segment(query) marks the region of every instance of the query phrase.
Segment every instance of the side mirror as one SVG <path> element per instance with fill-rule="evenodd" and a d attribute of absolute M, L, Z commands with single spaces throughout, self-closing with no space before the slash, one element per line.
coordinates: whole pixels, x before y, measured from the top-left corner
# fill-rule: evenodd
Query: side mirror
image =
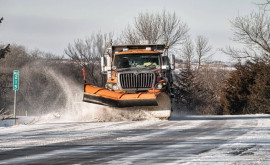
<path fill-rule="evenodd" d="M 105 59 L 105 57 L 103 57 L 105 56 L 101 57 L 101 72 L 102 74 L 106 74 L 107 70 L 106 72 Z"/>
<path fill-rule="evenodd" d="M 106 71 L 112 70 L 112 65 L 111 67 L 112 61 L 112 59 L 110 55 L 108 53 L 106 56 Z"/>
<path fill-rule="evenodd" d="M 105 56 L 101 57 L 101 63 L 100 61 L 101 67 L 101 73 L 103 74 L 107 74 L 107 71 L 110 71 L 112 69 L 111 66 L 111 57 L 108 55 L 103 55 Z"/>
<path fill-rule="evenodd" d="M 172 54 L 170 60 L 170 66 L 171 70 L 175 70 L 175 55 Z"/>
<path fill-rule="evenodd" d="M 170 63 L 168 56 L 162 56 L 162 64 L 161 69 L 165 70 L 169 70 L 170 65 L 169 61 Z"/>
<path fill-rule="evenodd" d="M 169 70 L 169 65 L 162 65 L 161 68 L 163 70 Z"/>

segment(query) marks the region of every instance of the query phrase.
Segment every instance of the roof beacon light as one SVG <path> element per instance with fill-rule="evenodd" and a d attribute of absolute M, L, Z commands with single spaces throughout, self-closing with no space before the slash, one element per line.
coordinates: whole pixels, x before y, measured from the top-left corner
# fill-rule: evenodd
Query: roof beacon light
<path fill-rule="evenodd" d="M 123 48 L 123 51 L 128 51 L 130 49 L 126 48 Z"/>
<path fill-rule="evenodd" d="M 147 52 L 148 51 L 151 51 L 151 47 L 146 47 Z"/>

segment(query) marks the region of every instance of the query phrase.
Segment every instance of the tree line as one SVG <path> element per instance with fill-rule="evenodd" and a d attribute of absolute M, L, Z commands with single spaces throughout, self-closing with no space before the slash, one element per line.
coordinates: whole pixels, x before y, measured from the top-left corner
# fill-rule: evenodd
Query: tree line
<path fill-rule="evenodd" d="M 12 93 L 9 85 L 11 75 L 8 74 L 14 69 L 22 69 L 25 79 L 22 83 L 22 89 L 19 103 L 21 103 L 24 110 L 31 109 L 43 109 L 44 112 L 48 111 L 54 106 L 61 106 L 66 100 L 56 83 L 46 74 L 46 70 L 53 68 L 59 72 L 59 74 L 66 76 L 78 83 L 83 79 L 81 72 L 83 66 L 86 70 L 86 74 L 87 82 L 97 86 L 103 86 L 107 78 L 100 74 L 100 57 L 104 55 L 109 40 L 114 39 L 113 44 L 138 44 L 140 40 L 148 40 L 151 44 L 162 43 L 166 43 L 170 48 L 170 52 L 178 55 L 179 67 L 174 73 L 174 87 L 176 108 L 198 114 L 234 114 L 257 113 L 269 113 L 269 93 L 270 77 L 268 71 L 269 66 L 270 40 L 270 23 L 267 8 L 270 2 L 267 1 L 263 4 L 259 4 L 260 8 L 256 11 L 247 16 L 239 16 L 231 21 L 234 37 L 232 41 L 243 44 L 242 48 L 236 48 L 229 46 L 220 50 L 237 61 L 234 70 L 229 70 L 211 65 L 211 56 L 216 53 L 206 36 L 200 35 L 193 38 L 189 33 L 189 27 L 181 18 L 174 13 L 164 11 L 155 13 L 145 12 L 140 13 L 134 18 L 133 23 L 129 25 L 123 30 L 121 35 L 115 37 L 113 33 L 94 33 L 90 36 L 83 39 L 78 39 L 68 45 L 65 50 L 65 54 L 68 59 L 39 51 L 28 51 L 23 46 L 13 45 L 1 45 L 1 49 L 0 53 L 4 54 L 0 60 L 0 109 L 3 108 L 9 109 L 12 104 Z M 41 107 L 40 103 L 47 104 Z M 42 70 L 38 73 L 36 69 Z"/>

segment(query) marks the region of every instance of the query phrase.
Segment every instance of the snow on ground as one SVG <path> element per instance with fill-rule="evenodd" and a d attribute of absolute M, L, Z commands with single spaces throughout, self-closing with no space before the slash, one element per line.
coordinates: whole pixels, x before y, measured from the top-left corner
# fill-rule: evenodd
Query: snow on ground
<path fill-rule="evenodd" d="M 0 127 L 0 153 L 10 151 L 29 148 L 37 146 L 47 146 L 56 144 L 58 145 L 67 142 L 89 139 L 95 140 L 95 143 L 116 144 L 129 143 L 138 145 L 149 142 L 149 152 L 145 152 L 144 148 L 125 152 L 108 157 L 110 164 L 117 164 L 125 162 L 135 163 L 138 159 L 143 160 L 164 159 L 159 156 L 169 153 L 173 155 L 170 159 L 176 159 L 176 160 L 165 164 L 266 164 L 270 162 L 270 115 L 248 115 L 226 116 L 176 116 L 170 121 L 155 120 L 135 121 L 97 122 L 83 122 L 62 120 L 56 115 L 49 115 L 39 122 L 28 125 L 22 124 L 9 127 Z M 78 154 L 95 152 L 108 149 L 112 147 L 111 145 L 102 145 L 102 149 L 94 146 L 89 148 L 82 145 L 68 150 L 59 148 L 51 151 L 7 159 L 0 164 L 6 164 L 21 163 L 27 160 L 36 161 L 42 159 L 52 158 L 57 155 Z M 177 135 L 187 135 L 191 132 L 191 137 L 183 140 L 176 139 L 175 143 L 169 143 L 166 145 L 163 143 L 151 145 L 158 140 L 162 140 L 162 137 L 169 135 L 173 137 Z M 185 153 L 194 153 L 177 161 L 178 155 L 187 154 Z M 98 141 L 105 137 L 111 137 L 112 141 Z M 173 142 L 173 138 L 167 142 Z M 208 144 L 201 144 L 205 141 Z M 206 134 L 202 129 L 206 129 Z M 194 132 L 198 129 L 198 133 Z M 220 123 L 220 130 L 218 129 Z M 200 151 L 199 153 L 194 150 Z"/>
<path fill-rule="evenodd" d="M 154 124 L 158 121 L 149 121 L 131 122 L 124 121 L 120 122 L 93 122 L 95 123 L 87 122 L 80 122 L 82 123 L 76 122 L 77 123 L 71 122 L 67 122 L 60 123 L 62 122 L 52 123 L 45 123 L 30 125 L 18 125 L 10 127 L 0 128 L 0 134 L 1 138 L 0 145 L 0 151 L 6 150 L 20 149 L 31 146 L 39 146 L 52 144 L 69 141 L 82 139 L 88 137 L 94 138 L 100 136 L 100 135 L 104 136 L 108 135 L 109 136 L 112 131 L 127 129 L 131 129 L 139 127 L 143 127 L 149 125 Z M 21 140 L 18 139 L 21 137 Z M 61 134 L 58 133 L 61 132 Z"/>
<path fill-rule="evenodd" d="M 28 125 L 32 124 L 36 122 L 38 118 L 34 116 L 17 116 L 18 120 L 17 118 L 16 121 L 17 124 Z M 0 130 L 1 128 L 2 127 L 9 127 L 14 125 L 15 124 L 15 120 L 12 118 L 8 118 L 10 119 L 0 120 Z M 0 116 L 1 119 L 4 116 Z"/>
<path fill-rule="evenodd" d="M 198 123 L 194 125 L 185 125 L 187 129 L 191 129 L 196 126 L 202 125 L 204 121 L 213 119 L 218 121 L 221 120 L 235 120 L 232 122 L 234 126 L 228 128 L 229 131 L 225 137 L 223 130 L 217 131 L 212 134 L 194 137 L 193 137 L 185 142 L 181 141 L 172 145 L 169 144 L 159 149 L 154 149 L 150 152 L 133 151 L 133 154 L 123 154 L 121 159 L 117 159 L 109 162 L 109 164 L 122 164 L 125 162 L 133 163 L 137 159 L 145 160 L 158 159 L 165 159 L 160 157 L 160 155 L 165 155 L 165 153 L 171 153 L 179 156 L 183 153 L 191 153 L 202 152 L 202 153 L 190 155 L 175 161 L 166 164 L 176 165 L 181 164 L 262 164 L 269 164 L 270 162 L 270 122 L 270 115 L 237 115 L 235 116 L 190 116 L 180 117 L 183 119 L 188 118 L 188 120 L 195 120 L 190 123 Z M 147 135 L 144 137 L 127 137 L 120 139 L 126 141 L 135 140 L 144 140 L 148 137 L 158 137 L 163 132 L 158 132 L 156 133 Z M 214 147 L 218 141 L 226 141 L 218 147 L 213 149 L 206 144 L 202 144 L 203 141 L 208 141 L 210 140 Z M 228 134 L 238 130 L 246 132 L 246 133 L 235 138 L 235 136 Z M 169 125 L 168 130 L 162 130 L 166 133 L 170 134 L 170 131 L 178 130 L 182 126 L 174 127 L 170 127 Z M 255 125 L 250 131 L 248 124 L 246 128 L 242 126 L 247 122 L 243 120 L 251 120 L 249 121 Z M 175 157 L 170 157 L 167 159 L 175 159 Z M 183 152 L 178 150 L 184 148 Z"/>
<path fill-rule="evenodd" d="M 98 139 L 102 136 L 111 137 L 115 132 L 124 131 L 122 130 L 146 129 L 150 126 L 160 127 L 160 131 L 152 133 L 146 131 L 145 134 L 136 136 L 128 136 L 128 134 L 124 135 L 127 137 L 121 137 L 116 139 L 117 141 L 122 142 L 137 142 L 157 137 L 163 134 L 167 134 L 181 127 L 182 130 L 187 129 L 194 128 L 207 121 L 195 121 L 187 126 L 181 126 L 174 127 L 173 125 L 167 124 L 167 121 L 153 120 L 149 120 L 147 121 L 132 121 L 110 122 L 97 122 L 93 123 L 89 122 L 74 123 L 70 122 L 66 123 L 45 123 L 30 125 L 19 125 L 0 129 L 0 134 L 1 138 L 0 145 L 0 152 L 9 151 L 27 148 L 37 146 L 42 146 L 55 144 L 88 138 L 94 138 Z M 102 148 L 93 149 L 89 150 L 89 146 L 87 147 L 82 146 L 82 147 L 73 148 L 72 150 L 58 150 L 40 154 L 30 155 L 26 157 L 19 157 L 14 159 L 6 160 L 1 163 L 8 164 L 19 163 L 23 162 L 27 160 L 36 160 L 48 158 L 53 157 L 54 155 L 82 153 L 91 153 Z M 104 145 L 102 149 L 107 149 Z"/>
<path fill-rule="evenodd" d="M 236 138 L 224 144 L 219 147 L 208 152 L 197 155 L 193 160 L 189 160 L 190 162 L 185 164 L 205 164 L 202 162 L 211 162 L 217 164 L 232 164 L 268 164 L 270 161 L 270 120 L 269 115 L 248 115 L 251 116 L 257 117 L 256 121 L 249 121 L 252 122 L 257 122 L 257 126 L 247 131 L 247 133 Z M 217 137 L 209 135 L 211 136 L 207 138 L 217 139 Z M 240 116 L 231 116 L 236 118 Z M 221 159 L 224 162 L 220 162 Z M 268 163 L 264 163 L 265 160 Z M 269 118 L 262 118 L 267 117 Z"/>

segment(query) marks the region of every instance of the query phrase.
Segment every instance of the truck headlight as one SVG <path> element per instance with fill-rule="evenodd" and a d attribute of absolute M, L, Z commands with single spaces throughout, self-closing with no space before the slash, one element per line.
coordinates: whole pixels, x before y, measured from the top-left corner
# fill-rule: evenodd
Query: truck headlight
<path fill-rule="evenodd" d="M 120 89 L 117 84 L 113 83 L 108 83 L 105 85 L 105 89 L 106 88 L 110 90 L 119 90 Z"/>
<path fill-rule="evenodd" d="M 109 89 L 110 91 L 112 88 L 112 84 L 111 83 L 107 83 L 105 86 L 105 88 Z"/>
<path fill-rule="evenodd" d="M 163 86 L 162 82 L 156 84 L 156 89 L 162 89 L 163 87 Z"/>
<path fill-rule="evenodd" d="M 159 89 L 159 90 L 165 87 L 166 85 L 166 83 L 164 82 L 160 82 L 155 85 L 155 89 Z"/>
<path fill-rule="evenodd" d="M 112 85 L 112 89 L 115 91 L 115 90 L 119 90 L 119 88 L 117 84 L 113 84 L 115 85 Z"/>

